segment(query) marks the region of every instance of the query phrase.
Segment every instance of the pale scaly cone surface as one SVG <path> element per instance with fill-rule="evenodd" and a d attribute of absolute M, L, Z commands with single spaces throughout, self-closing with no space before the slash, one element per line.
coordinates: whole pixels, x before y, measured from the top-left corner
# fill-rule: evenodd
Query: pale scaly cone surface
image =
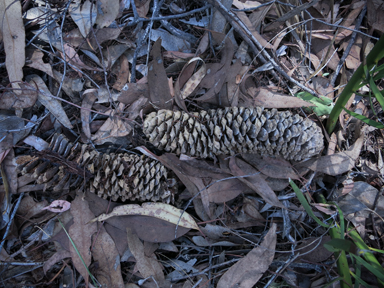
<path fill-rule="evenodd" d="M 29 175 L 36 180 L 37 184 L 44 184 L 44 190 L 48 189 L 52 187 L 54 191 L 60 191 L 64 189 L 68 189 L 85 188 L 89 187 L 90 191 L 105 199 L 110 197 L 113 202 L 120 198 L 123 201 L 149 201 L 153 202 L 160 201 L 167 203 L 173 202 L 173 194 L 169 191 L 167 183 L 167 169 L 159 162 L 146 156 L 141 156 L 134 154 L 123 153 L 119 154 L 111 153 L 100 153 L 88 145 L 76 143 L 77 144 L 70 143 L 66 137 L 60 134 L 55 134 L 47 151 L 38 152 L 36 156 L 22 156 L 17 159 L 19 172 L 24 175 Z"/>
<path fill-rule="evenodd" d="M 308 119 L 304 119 L 300 116 L 289 111 L 278 111 L 274 109 L 264 109 L 260 107 L 251 108 L 237 107 L 227 107 L 229 108 L 188 113 L 180 111 L 162 110 L 150 113 L 144 121 L 143 130 L 151 143 L 159 149 L 169 152 L 204 158 L 214 158 L 219 154 L 232 155 L 239 153 L 254 153 L 285 158 L 283 159 L 299 161 L 307 159 L 320 153 L 324 147 L 322 130 L 314 122 Z"/>

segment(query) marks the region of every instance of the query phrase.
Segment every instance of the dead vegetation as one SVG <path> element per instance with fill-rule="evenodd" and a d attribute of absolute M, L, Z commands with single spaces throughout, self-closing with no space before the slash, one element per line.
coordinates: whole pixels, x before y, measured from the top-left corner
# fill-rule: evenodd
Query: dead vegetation
<path fill-rule="evenodd" d="M 384 32 L 383 2 L 378 0 L 338 2 L 325 0 L 301 1 L 266 1 L 104 0 L 90 1 L 28 0 L 24 1 L 0 0 L 0 120 L 1 202 L 0 287 L 322 287 L 327 284 L 344 287 L 384 287 L 383 257 L 384 177 L 382 120 L 383 116 L 381 62 L 376 60 L 374 68 L 364 70 L 368 85 L 361 85 L 342 107 L 331 130 L 334 104 L 359 67 L 371 67 L 367 56 Z"/>

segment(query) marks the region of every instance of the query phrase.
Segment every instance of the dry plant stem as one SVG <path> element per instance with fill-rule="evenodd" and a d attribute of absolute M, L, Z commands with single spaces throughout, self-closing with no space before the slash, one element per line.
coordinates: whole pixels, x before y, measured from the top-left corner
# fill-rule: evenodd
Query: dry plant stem
<path fill-rule="evenodd" d="M 57 92 L 56 97 L 59 97 L 66 74 L 67 66 L 66 55 L 64 47 L 63 34 L 64 33 L 62 33 L 65 21 L 65 18 L 71 2 L 69 0 L 63 12 L 62 21 L 60 29 L 61 29 L 60 37 L 60 41 L 61 47 L 63 54 L 63 73 L 62 78 L 59 84 L 59 87 Z"/>
<path fill-rule="evenodd" d="M 354 31 L 351 36 L 351 38 L 346 49 L 343 54 L 339 62 L 335 72 L 331 80 L 331 86 L 334 86 L 338 75 L 339 74 L 342 67 L 355 41 L 357 35 L 357 31 L 355 31 Z M 355 29 L 358 30 L 360 27 L 363 19 L 365 15 L 367 10 L 367 6 L 365 5 L 358 18 L 356 22 Z"/>
<path fill-rule="evenodd" d="M 180 14 L 167 16 L 153 17 L 149 19 L 145 18 L 140 18 L 137 13 L 136 7 L 134 6 L 133 5 L 132 9 L 134 13 L 134 20 L 125 24 L 119 26 L 120 28 L 129 27 L 133 26 L 141 22 L 157 21 L 166 20 L 176 19 L 183 18 L 192 14 L 198 13 L 203 11 L 212 6 L 210 5 L 206 5 L 206 6 L 199 8 L 183 13 Z"/>
<path fill-rule="evenodd" d="M 22 193 L 20 193 L 19 197 L 14 207 L 14 209 L 12 213 L 6 228 L 5 234 L 4 232 L 2 243 L 1 241 L 0 245 L 0 252 L 3 248 L 4 244 L 9 232 L 11 224 L 13 223 L 13 220 L 20 204 L 22 197 L 23 199 L 24 193 L 23 191 Z"/>
<path fill-rule="evenodd" d="M 130 82 L 135 84 L 136 80 L 136 66 L 138 54 L 141 48 L 148 37 L 153 25 L 154 20 L 152 20 L 153 17 L 157 17 L 159 13 L 161 6 L 161 5 L 158 0 L 155 0 L 153 5 L 153 13 L 150 22 L 147 26 L 141 38 L 137 41 L 138 44 L 135 50 L 134 55 L 132 61 L 131 77 Z M 131 0 L 131 6 L 135 5 L 133 0 L 132 2 Z"/>
<path fill-rule="evenodd" d="M 254 50 L 254 52 L 260 59 L 264 63 L 266 63 L 266 60 L 262 58 L 258 55 L 260 51 L 263 56 L 270 61 L 274 68 L 277 72 L 284 76 L 285 79 L 301 88 L 303 90 L 313 95 L 317 96 L 317 93 L 311 89 L 303 85 L 299 82 L 288 75 L 277 63 L 265 50 L 263 47 L 252 34 L 249 30 L 234 13 L 225 8 L 225 6 L 217 0 L 208 0 L 208 2 L 212 4 L 215 8 L 217 8 L 220 12 L 226 19 L 242 37 L 245 42 Z M 274 75 L 277 81 L 282 81 L 286 85 L 279 77 Z"/>
<path fill-rule="evenodd" d="M 315 5 L 320 0 L 313 0 L 313 1 L 306 3 L 296 7 L 288 12 L 277 19 L 275 20 L 278 22 L 284 22 L 297 15 L 303 11 Z"/>

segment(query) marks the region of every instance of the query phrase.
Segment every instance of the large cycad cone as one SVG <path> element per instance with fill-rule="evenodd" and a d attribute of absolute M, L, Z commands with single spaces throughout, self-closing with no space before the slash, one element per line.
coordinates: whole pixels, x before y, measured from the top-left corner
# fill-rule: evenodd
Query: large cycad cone
<path fill-rule="evenodd" d="M 37 184 L 45 184 L 45 189 L 51 188 L 55 191 L 72 188 L 89 187 L 91 192 L 95 193 L 99 196 L 105 198 L 111 198 L 113 202 L 120 198 L 123 201 L 160 201 L 168 203 L 173 201 L 172 195 L 167 186 L 167 169 L 159 162 L 148 157 L 125 153 L 118 154 L 112 153 L 100 153 L 87 144 L 74 144 L 69 142 L 65 136 L 57 134 L 53 137 L 48 150 L 39 153 L 37 156 L 27 158 L 24 156 L 18 158 L 19 170 L 23 175 L 27 174 L 36 179 Z"/>
<path fill-rule="evenodd" d="M 312 121 L 287 111 L 268 110 L 261 107 L 252 108 L 236 107 L 190 113 L 189 114 L 181 111 L 161 110 L 149 114 L 144 121 L 144 132 L 152 144 L 159 149 L 178 154 L 184 154 L 204 158 L 214 158 L 218 155 L 223 154 L 231 155 L 239 153 L 257 153 L 263 155 L 282 157 L 288 160 L 304 160 L 320 153 L 323 148 L 323 135 L 320 128 Z"/>

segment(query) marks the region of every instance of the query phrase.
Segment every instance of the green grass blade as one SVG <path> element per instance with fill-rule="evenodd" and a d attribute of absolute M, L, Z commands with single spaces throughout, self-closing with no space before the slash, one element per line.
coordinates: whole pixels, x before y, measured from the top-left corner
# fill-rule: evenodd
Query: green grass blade
<path fill-rule="evenodd" d="M 379 129 L 384 129 L 384 125 L 380 123 L 370 119 L 363 115 L 359 114 L 356 113 L 345 108 L 342 109 L 347 112 L 350 115 L 368 124 L 369 125 Z"/>
<path fill-rule="evenodd" d="M 314 219 L 317 223 L 323 227 L 328 228 L 331 226 L 328 224 L 323 223 L 317 216 L 315 216 L 314 212 L 313 212 L 311 207 L 304 196 L 302 192 L 292 180 L 290 180 L 290 184 L 299 200 L 305 210 L 312 219 Z"/>
<path fill-rule="evenodd" d="M 376 98 L 376 99 L 380 104 L 383 109 L 384 109 L 384 97 L 382 95 L 380 90 L 379 90 L 372 77 L 370 77 L 370 88 L 371 88 L 373 93 Z M 373 106 L 372 109 L 373 111 Z"/>
<path fill-rule="evenodd" d="M 101 286 L 97 285 L 96 280 L 89 270 L 86 264 L 72 239 L 67 231 L 59 218 L 58 219 L 63 229 L 71 243 L 79 257 L 87 271 L 95 287 L 99 287 Z"/>
<path fill-rule="evenodd" d="M 352 254 L 349 255 L 354 258 L 355 261 L 359 264 L 364 266 L 369 271 L 376 276 L 378 280 L 383 281 L 384 281 L 384 274 L 382 270 L 378 269 L 374 266 L 370 264 L 360 257 Z"/>
<path fill-rule="evenodd" d="M 332 133 L 336 125 L 339 116 L 341 112 L 352 95 L 354 93 L 357 91 L 361 83 L 364 79 L 364 64 L 362 63 L 356 70 L 339 96 L 331 113 L 327 122 L 326 129 L 329 134 Z M 365 62 L 368 70 L 372 69 L 378 62 L 378 61 L 384 57 L 384 33 L 368 55 Z"/>

